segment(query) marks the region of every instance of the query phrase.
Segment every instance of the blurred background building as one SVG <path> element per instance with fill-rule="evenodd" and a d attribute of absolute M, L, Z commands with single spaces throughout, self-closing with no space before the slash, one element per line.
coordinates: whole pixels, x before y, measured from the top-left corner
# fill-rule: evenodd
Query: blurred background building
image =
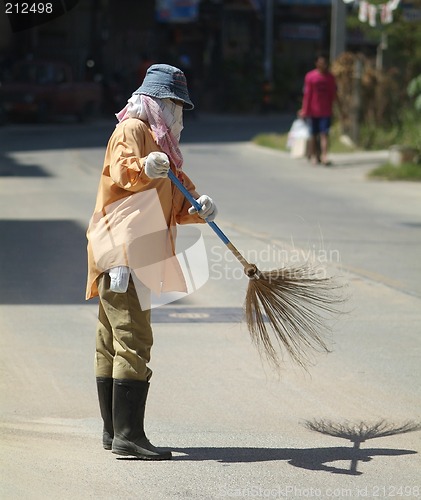
<path fill-rule="evenodd" d="M 104 90 L 104 112 L 114 112 L 118 102 L 123 103 L 142 80 L 147 67 L 154 62 L 164 62 L 181 67 L 186 73 L 193 98 L 201 110 L 245 112 L 270 110 L 291 111 L 299 108 L 304 74 L 313 67 L 315 53 L 322 50 L 329 53 L 331 41 L 331 0 L 130 0 L 81 0 L 65 14 L 47 23 L 14 33 L 5 14 L 0 19 L 0 60 L 1 78 L 5 78 L 16 60 L 32 58 L 64 61 L 71 66 L 76 79 L 100 82 Z M 375 53 L 376 44 L 354 29 L 346 38 L 347 50 L 357 49 Z"/>

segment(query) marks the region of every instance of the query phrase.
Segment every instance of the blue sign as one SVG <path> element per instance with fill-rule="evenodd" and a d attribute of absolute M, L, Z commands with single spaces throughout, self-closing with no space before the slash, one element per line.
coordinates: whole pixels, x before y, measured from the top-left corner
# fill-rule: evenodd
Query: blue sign
<path fill-rule="evenodd" d="M 278 0 L 279 5 L 301 5 L 305 6 L 312 5 L 318 6 L 323 5 L 331 5 L 331 0 Z"/>
<path fill-rule="evenodd" d="M 156 18 L 158 22 L 166 22 L 170 23 L 183 22 L 193 22 L 197 20 L 199 11 L 199 0 L 156 0 Z"/>

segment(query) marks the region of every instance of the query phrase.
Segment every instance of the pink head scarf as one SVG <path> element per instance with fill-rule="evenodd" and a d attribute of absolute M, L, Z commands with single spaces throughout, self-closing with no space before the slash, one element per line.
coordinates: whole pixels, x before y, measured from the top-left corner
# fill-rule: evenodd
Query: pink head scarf
<path fill-rule="evenodd" d="M 133 94 L 124 108 L 115 115 L 120 123 L 129 118 L 136 118 L 148 122 L 154 134 L 155 141 L 160 147 L 169 157 L 176 169 L 178 177 L 182 177 L 182 171 L 183 157 L 179 147 L 179 141 L 181 132 L 183 128 L 182 114 L 183 110 L 182 106 L 177 105 L 169 99 L 164 99 L 154 98 L 141 94 Z"/>

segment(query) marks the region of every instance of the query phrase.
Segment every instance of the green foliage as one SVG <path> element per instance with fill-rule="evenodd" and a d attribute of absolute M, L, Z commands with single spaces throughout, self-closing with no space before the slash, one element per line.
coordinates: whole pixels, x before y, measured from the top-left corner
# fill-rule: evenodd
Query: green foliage
<path fill-rule="evenodd" d="M 395 67 L 400 71 L 404 86 L 408 83 L 410 79 L 421 72 L 421 22 L 405 21 L 401 6 L 392 13 L 394 18 L 392 23 L 386 25 L 380 24 L 375 27 L 371 27 L 368 23 L 361 23 L 358 19 L 358 10 L 356 9 L 347 16 L 347 25 L 349 29 L 362 32 L 367 39 L 377 44 L 381 41 L 382 34 L 387 36 L 387 48 L 384 54 L 385 58 L 385 66 L 388 68 Z M 370 0 L 370 3 L 383 4 L 385 0 Z"/>
<path fill-rule="evenodd" d="M 363 149 L 372 150 L 376 150 L 387 149 L 391 146 L 397 144 L 416 148 L 421 150 L 420 116 L 418 112 L 405 106 L 399 113 L 396 121 L 393 125 L 381 126 L 371 123 L 365 123 L 361 125 L 360 136 L 360 145 Z"/>
<path fill-rule="evenodd" d="M 421 74 L 416 77 L 410 81 L 409 86 L 408 84 L 407 92 L 409 96 L 415 98 L 414 105 L 416 110 L 421 111 Z"/>
<path fill-rule="evenodd" d="M 359 143 L 365 149 L 386 149 L 394 144 L 407 145 L 421 149 L 420 119 L 421 99 L 421 22 L 409 22 L 404 19 L 402 7 L 393 12 L 394 19 L 391 24 L 372 27 L 359 21 L 356 8 L 347 18 L 348 29 L 361 31 L 366 38 L 374 42 L 373 49 L 380 43 L 385 34 L 388 46 L 384 52 L 384 68 L 381 72 L 374 67 L 374 49 L 371 60 L 367 56 L 359 55 L 364 65 L 361 87 L 361 114 L 359 118 L 360 128 Z M 352 96 L 353 90 L 352 75 L 353 67 L 351 55 L 343 55 L 336 64 L 339 74 L 339 90 L 345 103 L 351 111 L 353 105 Z M 345 131 L 350 127 L 345 118 L 343 125 Z M 381 0 L 369 0 L 373 3 L 385 3 Z M 351 116 L 352 110 L 347 116 Z"/>
<path fill-rule="evenodd" d="M 361 147 L 366 150 L 379 150 L 388 149 L 391 145 L 399 143 L 400 128 L 398 125 L 385 128 L 380 127 L 375 124 L 362 124 L 360 131 L 360 140 L 359 142 Z"/>
<path fill-rule="evenodd" d="M 282 134 L 273 133 L 269 134 L 260 134 L 253 138 L 253 142 L 258 145 L 278 150 L 285 151 L 287 150 L 287 134 Z"/>
<path fill-rule="evenodd" d="M 414 163 L 404 163 L 398 166 L 391 165 L 389 162 L 385 164 L 381 165 L 369 173 L 369 177 L 374 178 L 379 178 L 389 180 L 421 181 L 421 165 Z"/>
<path fill-rule="evenodd" d="M 364 149 L 386 149 L 395 144 L 410 146 L 421 150 L 420 116 L 421 104 L 421 75 L 412 79 L 409 85 L 403 84 L 402 73 L 396 69 L 380 71 L 375 68 L 372 61 L 360 54 L 344 53 L 332 64 L 332 70 L 336 77 L 342 110 L 341 123 L 344 132 L 351 135 L 355 118 L 355 91 L 354 70 L 357 59 L 361 62 L 362 72 L 359 95 L 360 104 L 357 118 L 359 125 L 358 143 Z"/>
<path fill-rule="evenodd" d="M 342 128 L 345 133 L 352 135 L 355 121 L 359 123 L 362 128 L 370 129 L 369 138 L 377 128 L 388 128 L 399 121 L 399 115 L 404 99 L 408 99 L 403 89 L 396 71 L 379 71 L 375 69 L 372 60 L 360 54 L 345 52 L 336 59 L 332 66 L 332 71 L 336 78 L 338 93 L 342 111 L 341 118 Z M 361 65 L 361 79 L 357 88 L 354 74 L 357 63 Z"/>
<path fill-rule="evenodd" d="M 421 72 L 421 22 L 406 22 L 403 18 L 399 9 L 396 10 L 396 18 L 385 30 L 388 36 L 388 48 L 386 52 L 386 62 L 389 66 L 393 65 L 400 68 L 404 84 Z"/>

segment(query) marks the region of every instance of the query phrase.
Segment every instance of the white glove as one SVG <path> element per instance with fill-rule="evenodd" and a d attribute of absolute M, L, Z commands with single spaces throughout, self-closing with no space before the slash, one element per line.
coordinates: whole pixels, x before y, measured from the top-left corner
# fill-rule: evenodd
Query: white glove
<path fill-rule="evenodd" d="M 169 157 L 163 152 L 151 152 L 147 157 L 145 164 L 145 172 L 148 177 L 152 179 L 157 178 L 164 178 L 168 176 L 168 171 L 170 167 Z"/>
<path fill-rule="evenodd" d="M 124 293 L 127 291 L 129 282 L 130 274 L 130 268 L 126 266 L 120 266 L 112 268 L 108 271 L 110 278 L 110 290 L 116 293 Z"/>
<path fill-rule="evenodd" d="M 209 196 L 205 195 L 201 195 L 196 201 L 201 205 L 201 209 L 198 213 L 193 206 L 188 210 L 189 214 L 193 214 L 197 212 L 200 217 L 209 221 L 213 221 L 217 214 L 217 209 L 215 204 Z"/>

